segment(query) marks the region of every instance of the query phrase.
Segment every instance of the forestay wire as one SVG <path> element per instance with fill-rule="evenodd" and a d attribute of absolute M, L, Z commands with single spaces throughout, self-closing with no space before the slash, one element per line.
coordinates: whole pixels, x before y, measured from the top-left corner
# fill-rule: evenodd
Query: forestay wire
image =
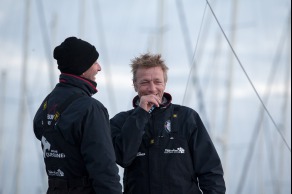
<path fill-rule="evenodd" d="M 257 96 L 261 103 L 264 109 L 268 115 L 281 137 L 289 151 L 291 152 L 291 148 L 285 138 L 283 134 L 273 118 L 266 106 L 259 94 L 253 83 L 250 78 L 245 69 L 242 63 L 234 49 L 225 32 L 216 15 L 213 9 L 208 0 L 206 0 L 207 4 L 211 11 L 215 19 L 223 34 L 231 49 L 234 55 L 240 66 L 247 78 Z"/>

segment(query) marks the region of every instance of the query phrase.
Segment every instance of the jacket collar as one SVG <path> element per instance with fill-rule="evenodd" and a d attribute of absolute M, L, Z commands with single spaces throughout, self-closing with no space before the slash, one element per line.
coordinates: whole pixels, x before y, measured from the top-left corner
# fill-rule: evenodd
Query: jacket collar
<path fill-rule="evenodd" d="M 164 108 L 168 107 L 171 104 L 172 100 L 172 96 L 168 93 L 164 93 L 163 97 L 162 102 L 160 105 L 160 107 Z M 132 102 L 133 104 L 134 109 L 135 108 L 138 107 L 140 102 L 140 98 L 137 94 L 136 98 L 135 96 Z"/>
<path fill-rule="evenodd" d="M 68 84 L 79 88 L 86 92 L 87 94 L 91 96 L 98 92 L 97 88 L 96 90 L 97 83 L 88 79 L 75 75 L 72 74 L 62 73 L 59 78 L 59 82 L 62 84 Z"/>

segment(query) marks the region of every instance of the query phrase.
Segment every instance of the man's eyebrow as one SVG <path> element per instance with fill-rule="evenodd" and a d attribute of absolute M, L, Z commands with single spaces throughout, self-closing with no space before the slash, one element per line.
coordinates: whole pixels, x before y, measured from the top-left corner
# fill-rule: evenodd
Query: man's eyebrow
<path fill-rule="evenodd" d="M 151 80 L 147 79 L 144 79 L 140 80 L 140 82 L 149 82 Z"/>

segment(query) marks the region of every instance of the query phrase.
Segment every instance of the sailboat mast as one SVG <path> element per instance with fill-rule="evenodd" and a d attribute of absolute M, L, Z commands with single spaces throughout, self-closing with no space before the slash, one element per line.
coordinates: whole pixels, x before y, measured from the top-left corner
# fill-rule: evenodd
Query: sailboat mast
<path fill-rule="evenodd" d="M 23 47 L 23 54 L 21 82 L 20 103 L 20 107 L 18 119 L 18 128 L 17 135 L 18 139 L 17 144 L 17 148 L 15 153 L 16 159 L 15 157 L 16 165 L 14 176 L 15 184 L 13 184 L 12 192 L 11 193 L 17 194 L 21 193 L 20 188 L 20 182 L 22 170 L 22 155 L 23 149 L 22 151 L 24 137 L 23 139 L 24 134 L 26 117 L 26 111 L 27 85 L 27 72 L 28 56 L 28 52 L 29 32 L 30 16 L 31 0 L 26 0 L 25 7 L 25 17 L 24 26 Z"/>
<path fill-rule="evenodd" d="M 80 15 L 79 20 L 79 36 L 82 37 L 83 37 L 85 33 L 84 34 L 85 30 L 85 12 L 86 14 L 85 9 L 86 5 L 84 4 L 86 4 L 86 0 L 82 0 L 84 1 L 78 1 L 80 2 L 80 6 L 79 13 L 80 13 L 79 17 Z"/>
<path fill-rule="evenodd" d="M 165 11 L 164 6 L 164 0 L 159 0 L 158 3 L 158 30 L 159 28 L 157 43 L 157 51 L 158 53 L 162 53 L 163 52 L 164 36 L 164 9 Z"/>
<path fill-rule="evenodd" d="M 288 130 L 289 128 L 287 124 L 287 118 L 291 118 L 287 116 L 287 109 L 292 106 L 291 105 L 289 106 L 289 99 L 291 103 L 291 98 L 289 98 L 289 89 L 291 93 L 291 55 L 288 53 L 291 53 L 291 10 L 290 12 L 288 22 L 289 27 L 287 31 L 288 39 L 287 44 L 288 42 L 288 50 L 287 54 L 288 58 L 287 63 L 287 68 L 284 82 L 285 84 L 284 102 L 282 106 L 282 124 L 281 129 L 283 130 L 283 134 L 284 136 L 288 135 Z M 283 168 L 287 165 L 285 165 L 286 156 L 284 153 L 284 145 L 280 140 L 281 145 L 280 146 L 280 155 L 279 160 L 280 158 L 279 165 L 279 172 L 278 177 L 282 177 L 285 173 L 285 171 L 289 172 L 291 171 Z M 281 185 L 279 181 L 278 184 L 276 188 L 278 190 L 276 190 L 278 194 L 282 194 L 283 192 L 282 186 Z M 291 130 L 291 125 L 290 128 Z M 291 165 L 290 163 L 289 166 Z"/>
<path fill-rule="evenodd" d="M 6 97 L 5 93 L 6 89 L 5 90 L 6 80 L 6 72 L 4 69 L 1 73 L 0 92 L 0 174 L 2 174 L 2 166 L 4 159 L 3 160 L 4 156 L 3 151 L 4 146 L 3 142 L 4 130 L 4 120 L 5 122 L 4 115 L 5 115 L 4 113 L 5 95 Z M 0 194 L 2 191 L 1 192 L 2 185 L 4 180 L 2 179 L 5 177 L 1 176 L 0 177 Z"/>
<path fill-rule="evenodd" d="M 230 53 L 229 63 L 227 69 L 228 75 L 227 73 L 227 78 L 226 89 L 227 87 L 226 96 L 225 106 L 226 108 L 225 117 L 223 121 L 223 135 L 224 133 L 223 142 L 222 159 L 223 167 L 225 170 L 225 176 L 227 180 L 228 178 L 228 153 L 227 155 L 228 150 L 228 146 L 230 129 L 230 115 L 232 107 L 231 106 L 233 92 L 232 91 L 233 87 L 232 82 L 233 84 L 234 69 L 233 71 L 234 61 L 234 57 L 232 53 Z M 235 47 L 236 41 L 237 20 L 238 14 L 238 0 L 235 0 L 231 2 L 233 2 L 231 18 L 231 36 L 230 41 L 234 48 Z"/>
<path fill-rule="evenodd" d="M 106 41 L 104 27 L 103 23 L 103 19 L 100 8 L 99 1 L 98 0 L 94 1 L 95 4 L 94 9 L 94 13 L 96 17 L 97 20 L 96 21 L 98 28 L 98 34 L 100 41 L 100 47 L 103 48 L 103 51 L 104 69 L 107 87 L 107 91 L 110 103 L 110 114 L 112 113 L 116 113 L 117 111 L 117 104 L 113 81 L 112 76 L 111 65 L 110 60 L 108 56 L 107 42 Z"/>

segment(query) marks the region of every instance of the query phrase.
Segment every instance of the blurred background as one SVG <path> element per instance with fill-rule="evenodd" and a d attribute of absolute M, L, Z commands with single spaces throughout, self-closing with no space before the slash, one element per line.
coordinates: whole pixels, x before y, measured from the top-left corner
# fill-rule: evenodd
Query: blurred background
<path fill-rule="evenodd" d="M 56 62 L 53 58 L 53 49 L 69 36 L 75 36 L 95 45 L 100 54 L 99 62 L 103 70 L 97 75 L 98 93 L 92 96 L 100 101 L 107 107 L 111 118 L 120 111 L 131 109 L 131 102 L 135 94 L 131 83 L 130 60 L 144 52 L 161 53 L 170 69 L 166 91 L 172 94 L 174 103 L 186 105 L 196 110 L 200 115 L 215 145 L 223 163 L 228 194 L 291 194 L 291 0 L 285 0 L 146 0 L 101 0 L 0 0 L 0 185 L 0 194 L 37 194 L 46 193 L 47 181 L 40 143 L 33 134 L 32 122 L 35 113 L 44 98 L 58 82 L 59 73 Z M 122 179 L 123 168 L 119 168 Z"/>

